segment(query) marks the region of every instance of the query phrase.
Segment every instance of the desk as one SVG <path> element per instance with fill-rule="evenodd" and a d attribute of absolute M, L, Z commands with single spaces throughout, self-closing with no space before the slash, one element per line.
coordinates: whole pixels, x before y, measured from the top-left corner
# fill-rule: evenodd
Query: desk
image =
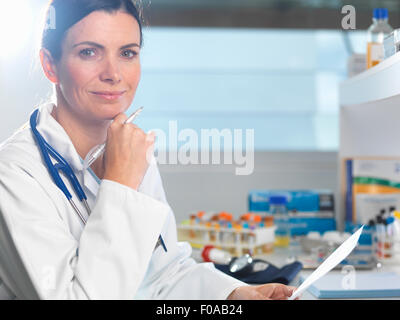
<path fill-rule="evenodd" d="M 289 249 L 285 249 L 275 248 L 273 252 L 269 254 L 257 255 L 256 258 L 259 258 L 269 262 L 279 268 L 293 261 L 287 259 L 291 257 L 301 256 L 303 253 L 300 246 L 293 246 Z M 390 263 L 383 263 L 381 267 L 376 269 L 375 268 L 376 272 L 395 272 L 400 274 L 400 256 L 399 259 Z M 300 276 L 307 277 L 315 270 L 307 269 L 303 269 L 295 278 L 289 285 L 298 287 L 300 284 Z M 300 298 L 302 300 L 317 300 L 317 298 L 308 291 L 305 291 Z M 199 251 L 194 250 L 192 256 L 198 262 L 202 261 Z M 362 273 L 374 271 L 372 270 L 356 270 L 357 273 Z M 330 273 L 341 274 L 341 270 L 331 270 Z M 400 297 L 396 298 L 381 298 L 384 300 L 400 300 Z"/>
<path fill-rule="evenodd" d="M 277 267 L 281 267 L 290 262 L 288 259 L 290 256 L 294 256 L 298 255 L 302 252 L 299 248 L 285 249 L 278 249 L 276 248 L 273 253 L 264 255 L 257 256 L 258 258 L 263 259 L 277 266 Z M 395 272 L 400 274 L 400 259 L 396 260 L 389 263 L 383 263 L 381 267 L 376 269 L 375 268 L 376 272 Z M 302 276 L 307 277 L 315 270 L 305 269 L 301 271 L 289 285 L 298 287 L 300 284 L 300 277 Z M 317 298 L 308 291 L 305 291 L 300 298 L 302 300 L 317 300 Z M 356 270 L 357 273 L 364 273 L 373 271 L 373 269 L 369 270 Z M 396 298 L 381 298 L 384 300 L 400 300 L 400 297 Z M 329 272 L 331 273 L 341 274 L 341 270 L 333 270 Z"/>

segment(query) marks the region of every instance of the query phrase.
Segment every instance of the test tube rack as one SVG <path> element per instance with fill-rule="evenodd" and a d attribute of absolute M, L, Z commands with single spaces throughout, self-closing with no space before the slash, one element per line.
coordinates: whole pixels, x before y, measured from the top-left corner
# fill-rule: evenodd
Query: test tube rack
<path fill-rule="evenodd" d="M 183 223 L 178 226 L 178 237 L 179 241 L 185 241 L 190 243 L 193 248 L 201 248 L 206 245 L 213 245 L 216 247 L 229 252 L 234 255 L 239 256 L 248 253 L 254 256 L 260 254 L 264 254 L 272 252 L 275 239 L 275 232 L 276 226 L 258 227 L 251 229 L 240 229 L 220 227 L 209 225 L 198 224 L 194 225 Z"/>

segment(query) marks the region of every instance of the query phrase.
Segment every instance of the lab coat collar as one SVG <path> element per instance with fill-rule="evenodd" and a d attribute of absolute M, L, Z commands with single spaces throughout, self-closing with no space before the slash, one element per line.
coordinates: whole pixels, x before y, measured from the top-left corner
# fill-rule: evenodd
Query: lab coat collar
<path fill-rule="evenodd" d="M 37 127 L 39 131 L 45 140 L 66 160 L 74 171 L 83 171 L 83 165 L 81 159 L 74 146 L 70 138 L 62 126 L 55 120 L 51 114 L 54 107 L 57 107 L 52 103 L 47 103 L 39 106 L 39 113 L 37 121 Z"/>
<path fill-rule="evenodd" d="M 92 194 L 96 196 L 99 188 L 99 184 L 89 171 L 90 170 L 83 170 L 83 161 L 77 152 L 69 136 L 61 125 L 55 120 L 51 114 L 54 107 L 56 107 L 54 103 L 47 103 L 39 106 L 39 113 L 37 121 L 37 128 L 45 140 L 66 160 L 77 176 L 78 180 L 85 185 Z M 83 181 L 79 178 L 82 177 Z"/>

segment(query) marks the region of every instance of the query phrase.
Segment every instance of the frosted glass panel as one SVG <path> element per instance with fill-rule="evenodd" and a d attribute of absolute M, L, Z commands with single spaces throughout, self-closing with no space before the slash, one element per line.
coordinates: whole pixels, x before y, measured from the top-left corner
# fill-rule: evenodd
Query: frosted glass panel
<path fill-rule="evenodd" d="M 198 28 L 149 28 L 144 30 L 144 47 L 141 52 L 142 68 L 142 78 L 134 102 L 134 108 L 145 105 L 145 112 L 141 114 L 140 125 L 146 129 L 161 129 L 168 134 L 169 121 L 175 121 L 179 131 L 188 128 L 200 133 L 201 129 L 254 129 L 255 150 L 336 150 L 339 142 L 338 129 L 338 85 L 346 76 L 346 66 L 348 56 L 341 31 L 325 30 L 277 30 Z M 357 43 L 362 43 L 364 32 L 358 32 L 351 34 Z"/>
<path fill-rule="evenodd" d="M 293 68 L 300 69 L 311 69 L 316 67 L 316 62 L 317 53 L 315 44 L 316 38 L 314 33 L 291 30 L 224 29 L 214 28 L 150 28 L 144 31 L 144 44 L 142 60 L 144 68 L 169 69 L 225 69 L 229 70 L 236 69 L 276 69 L 280 70 Z M 310 47 L 304 44 L 313 44 Z"/>
<path fill-rule="evenodd" d="M 296 73 L 244 72 L 240 73 L 216 72 L 200 72 L 180 73 L 172 72 L 151 72 L 143 73 L 141 84 L 135 102 L 139 105 L 146 105 L 151 111 L 164 112 L 172 114 L 176 111 L 195 114 L 199 112 L 222 113 L 238 113 L 259 111 L 300 112 L 312 111 L 316 105 L 315 101 L 314 74 L 306 72 Z M 295 96 L 296 104 L 292 101 Z"/>

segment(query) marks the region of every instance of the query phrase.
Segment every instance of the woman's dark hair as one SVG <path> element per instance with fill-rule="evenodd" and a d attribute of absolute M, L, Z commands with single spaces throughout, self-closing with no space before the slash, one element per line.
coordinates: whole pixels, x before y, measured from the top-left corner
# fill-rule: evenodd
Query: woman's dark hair
<path fill-rule="evenodd" d="M 74 25 L 93 12 L 98 11 L 104 11 L 110 13 L 121 11 L 125 12 L 133 16 L 139 24 L 140 34 L 140 46 L 142 46 L 143 39 L 141 17 L 140 13 L 133 0 L 51 0 L 46 13 L 46 22 L 41 41 L 41 46 L 49 51 L 55 61 L 59 61 L 62 55 L 62 43 L 68 30 Z"/>

